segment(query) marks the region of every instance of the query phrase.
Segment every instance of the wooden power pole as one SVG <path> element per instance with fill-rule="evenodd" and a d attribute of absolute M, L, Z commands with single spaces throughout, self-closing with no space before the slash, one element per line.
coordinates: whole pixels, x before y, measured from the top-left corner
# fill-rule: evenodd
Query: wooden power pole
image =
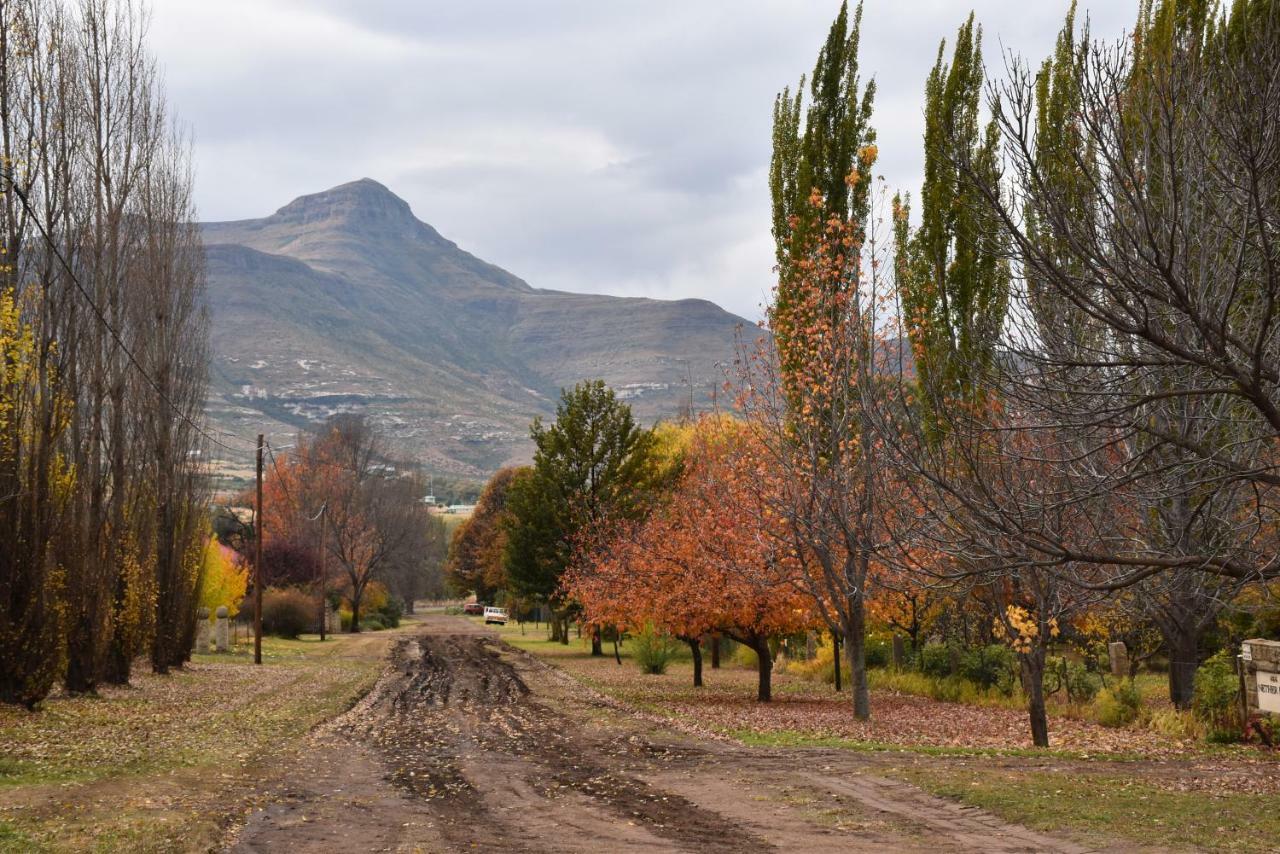
<path fill-rule="evenodd" d="M 326 638 L 326 619 L 327 615 L 325 557 L 325 517 L 327 510 L 327 502 L 322 505 L 319 512 L 320 532 L 319 584 L 320 596 L 320 626 L 319 633 L 322 643 Z"/>
<path fill-rule="evenodd" d="M 257 441 L 256 470 L 255 542 L 254 583 L 254 663 L 260 665 L 262 661 L 261 646 L 262 636 L 262 592 L 263 588 L 262 551 L 264 521 L 263 516 L 263 478 L 264 434 L 258 434 Z"/>

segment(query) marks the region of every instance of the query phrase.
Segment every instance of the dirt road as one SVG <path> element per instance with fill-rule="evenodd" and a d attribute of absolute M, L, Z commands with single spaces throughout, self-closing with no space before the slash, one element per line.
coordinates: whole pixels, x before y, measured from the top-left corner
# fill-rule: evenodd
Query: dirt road
<path fill-rule="evenodd" d="M 1014 826 L 874 774 L 874 764 L 849 751 L 755 749 L 675 735 L 655 722 L 621 708 L 528 654 L 507 647 L 460 618 L 433 616 L 393 648 L 392 667 L 364 702 L 314 735 L 312 748 L 298 766 L 281 770 L 282 783 L 269 794 L 272 805 L 251 815 L 231 845 L 236 852 L 416 851 L 601 852 L 911 851 L 1084 852 L 1085 847 Z"/>

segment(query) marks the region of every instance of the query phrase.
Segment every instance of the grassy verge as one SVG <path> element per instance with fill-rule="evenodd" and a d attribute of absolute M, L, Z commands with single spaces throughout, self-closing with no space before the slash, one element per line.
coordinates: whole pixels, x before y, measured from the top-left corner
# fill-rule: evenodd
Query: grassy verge
<path fill-rule="evenodd" d="M 312 726 L 343 711 L 377 680 L 391 633 L 341 637 L 320 644 L 316 638 L 264 640 L 264 666 L 254 667 L 249 646 L 240 646 L 230 655 L 198 655 L 189 667 L 165 677 L 139 671 L 130 687 L 104 689 L 98 697 L 52 698 L 36 713 L 0 706 L 0 744 L 6 745 L 0 764 L 0 852 L 54 850 L 202 850 L 215 843 L 225 815 L 240 808 L 254 781 L 294 749 Z"/>
<path fill-rule="evenodd" d="M 933 763 L 928 767 L 898 768 L 889 773 L 933 793 L 987 810 L 1006 820 L 1044 831 L 1066 832 L 1102 845 L 1120 838 L 1139 844 L 1177 850 L 1190 847 L 1218 851 L 1256 852 L 1275 851 L 1274 842 L 1280 835 L 1280 811 L 1275 810 L 1275 794 L 1186 792 L 1169 789 L 1178 781 L 1109 773 L 1084 772 L 1073 767 L 1071 774 L 1013 767 L 969 764 Z"/>

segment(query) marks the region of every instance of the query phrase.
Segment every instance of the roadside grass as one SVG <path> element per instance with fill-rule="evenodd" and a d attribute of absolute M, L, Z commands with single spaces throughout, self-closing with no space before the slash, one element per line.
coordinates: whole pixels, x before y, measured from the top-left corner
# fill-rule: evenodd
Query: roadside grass
<path fill-rule="evenodd" d="M 0 743 L 6 746 L 0 764 L 0 851 L 83 850 L 204 850 L 215 844 L 225 815 L 240 810 L 256 776 L 296 748 L 309 729 L 346 709 L 371 687 L 382 670 L 385 652 L 395 632 L 338 636 L 322 644 L 312 636 L 297 640 L 263 639 L 263 667 L 252 666 L 252 644 L 240 644 L 228 655 L 196 655 L 188 667 L 160 677 L 139 667 L 131 686 L 103 688 L 98 696 L 52 697 L 35 713 L 0 706 Z"/>
<path fill-rule="evenodd" d="M 1102 845 L 1119 839 L 1177 850 L 1192 848 L 1218 851 L 1255 852 L 1276 851 L 1274 841 L 1280 837 L 1280 816 L 1274 793 L 1176 791 L 1161 785 L 1161 778 L 1086 771 L 1073 767 L 1070 773 L 968 763 L 961 765 L 942 762 L 923 767 L 895 768 L 888 773 L 934 794 L 987 810 L 1003 819 L 1040 830 L 1062 832 Z"/>

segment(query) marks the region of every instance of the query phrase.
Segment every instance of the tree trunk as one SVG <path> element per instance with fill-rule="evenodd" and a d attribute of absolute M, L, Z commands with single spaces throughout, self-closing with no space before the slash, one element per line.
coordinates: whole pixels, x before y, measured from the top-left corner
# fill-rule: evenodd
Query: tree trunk
<path fill-rule="evenodd" d="M 758 691 L 757 698 L 759 702 L 771 702 L 771 692 L 772 656 L 770 651 L 767 637 L 759 636 L 753 636 L 751 647 L 756 653 L 758 658 Z"/>
<path fill-rule="evenodd" d="M 697 637 L 684 638 L 691 649 L 693 664 L 693 683 L 694 687 L 703 687 L 703 666 L 701 647 L 701 640 Z"/>
<path fill-rule="evenodd" d="M 362 589 L 354 589 L 352 597 L 352 614 L 349 629 L 349 633 L 357 633 L 361 631 L 359 618 L 360 616 L 360 601 L 362 597 Z"/>
<path fill-rule="evenodd" d="M 866 638 L 864 601 L 861 591 L 847 599 L 847 617 L 845 629 L 845 639 L 846 651 L 851 669 L 851 686 L 855 718 L 868 721 L 871 712 L 865 658 L 865 642 Z"/>
<path fill-rule="evenodd" d="M 616 632 L 613 639 L 614 658 L 617 664 L 621 666 L 622 662 L 620 655 L 618 635 Z"/>
<path fill-rule="evenodd" d="M 93 629 L 86 625 L 89 621 L 88 615 L 82 612 L 76 619 L 79 624 L 78 637 L 85 639 L 67 656 L 67 668 L 64 680 L 64 685 L 69 694 L 83 694 L 95 691 L 98 674 L 92 666 L 92 652 L 96 641 L 93 637 Z"/>
<path fill-rule="evenodd" d="M 841 641 L 838 632 L 832 631 L 833 651 L 834 688 L 836 692 L 842 691 L 842 680 Z"/>
<path fill-rule="evenodd" d="M 1028 709 L 1032 738 L 1034 746 L 1047 748 L 1049 744 L 1048 728 L 1043 685 L 1045 661 L 1045 650 L 1040 647 L 1025 655 L 1020 655 L 1022 684 L 1028 698 Z"/>
<path fill-rule="evenodd" d="M 1170 700 L 1178 710 L 1186 710 L 1191 708 L 1193 698 L 1195 673 L 1198 665 L 1198 656 L 1199 640 L 1196 634 L 1187 632 L 1165 637 L 1166 644 L 1169 654 L 1169 668 L 1168 675 Z"/>
<path fill-rule="evenodd" d="M 717 633 L 710 634 L 711 648 L 711 669 L 720 669 L 721 647 L 721 636 Z"/>
<path fill-rule="evenodd" d="M 591 655 L 594 657 L 604 657 L 601 632 L 600 627 L 593 627 L 591 639 Z"/>
<path fill-rule="evenodd" d="M 569 618 L 566 616 L 561 616 L 560 621 L 561 625 L 560 630 L 560 641 L 562 645 L 568 645 L 570 641 L 569 634 Z"/>

